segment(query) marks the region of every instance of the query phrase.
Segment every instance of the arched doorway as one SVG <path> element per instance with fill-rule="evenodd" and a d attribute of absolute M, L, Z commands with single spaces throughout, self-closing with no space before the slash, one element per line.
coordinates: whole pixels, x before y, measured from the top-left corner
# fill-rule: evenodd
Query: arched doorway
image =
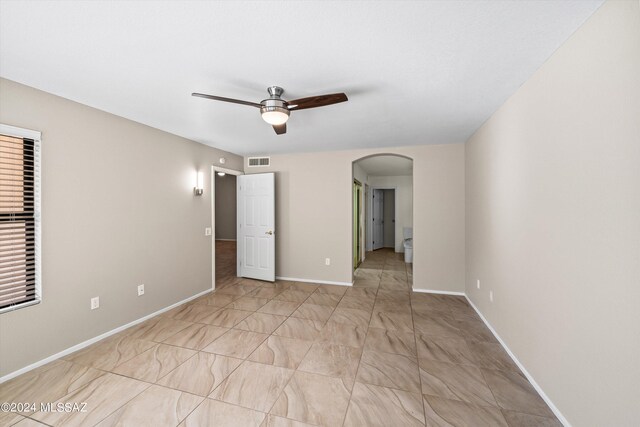
<path fill-rule="evenodd" d="M 374 287 L 379 285 L 389 289 L 411 288 L 413 272 L 412 263 L 413 241 L 413 160 L 405 156 L 389 153 L 384 153 L 363 157 L 352 162 L 352 261 L 354 284 Z"/>

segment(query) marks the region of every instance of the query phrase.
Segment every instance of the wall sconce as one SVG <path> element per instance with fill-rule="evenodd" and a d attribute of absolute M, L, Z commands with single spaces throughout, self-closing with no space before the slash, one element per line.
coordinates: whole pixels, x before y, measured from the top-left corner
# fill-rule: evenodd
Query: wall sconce
<path fill-rule="evenodd" d="M 199 196 L 201 196 L 204 192 L 204 179 L 203 172 L 197 172 L 196 175 L 194 190 L 194 195 Z"/>
<path fill-rule="evenodd" d="M 221 177 L 223 177 L 227 174 L 224 172 L 217 172 L 217 175 Z"/>

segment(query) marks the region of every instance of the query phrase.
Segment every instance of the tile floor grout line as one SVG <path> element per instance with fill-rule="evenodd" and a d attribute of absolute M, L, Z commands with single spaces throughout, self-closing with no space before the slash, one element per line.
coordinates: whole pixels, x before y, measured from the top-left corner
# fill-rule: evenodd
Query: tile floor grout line
<path fill-rule="evenodd" d="M 174 387 L 167 385 L 160 384 L 156 383 L 152 383 L 150 384 L 166 388 L 201 397 L 208 397 L 219 385 L 209 392 L 209 394 L 205 396 L 189 391 L 187 391 Z M 242 364 L 243 359 L 212 353 L 202 352 L 204 351 L 198 351 L 192 358 L 197 356 L 201 353 L 208 355 L 220 356 L 229 358 L 241 361 L 236 368 L 233 369 L 222 381 L 228 377 L 232 373 Z M 188 360 L 181 364 L 169 373 L 158 379 L 158 381 L 162 380 L 176 370 L 185 363 L 187 363 Z M 139 381 L 148 382 L 144 380 L 137 380 Z M 120 375 L 126 377 L 125 375 L 117 374 L 115 375 Z M 132 378 L 131 376 L 126 378 Z"/>
<path fill-rule="evenodd" d="M 420 363 L 420 359 L 418 354 L 417 333 L 415 323 L 413 305 L 413 300 L 412 296 L 413 292 L 413 283 L 412 283 L 409 297 L 409 302 L 411 310 L 411 317 L 413 329 L 413 333 L 414 341 L 416 352 L 416 360 L 418 371 L 418 378 L 420 387 L 419 391 L 420 401 L 422 408 L 422 415 L 424 420 L 423 424 L 426 426 L 427 421 L 425 403 L 425 399 L 423 393 L 422 379 Z"/>
<path fill-rule="evenodd" d="M 300 366 L 315 344 L 319 342 L 319 337 L 315 337 L 311 345 L 305 354 L 301 359 L 299 364 L 295 369 L 293 374 L 291 375 L 286 384 L 269 409 L 268 416 L 275 405 L 286 389 L 293 378 L 297 372 L 307 372 L 299 370 L 299 366 Z M 296 312 L 298 308 L 306 302 L 316 292 L 319 287 L 319 285 L 304 301 L 299 304 L 297 308 L 288 315 L 286 320 L 282 322 L 280 326 L 286 322 L 287 320 L 291 318 L 292 314 Z M 328 306 L 332 308 L 331 313 L 327 319 L 327 320 L 323 322 L 323 328 L 326 326 L 346 292 L 344 292 L 338 302 L 335 306 Z M 271 334 L 270 336 L 273 336 L 273 333 L 279 328 L 276 328 Z M 335 377 L 326 376 L 326 377 L 335 378 Z M 313 320 L 311 319 L 303 319 L 306 320 Z M 354 387 L 355 385 L 355 378 L 354 380 Z M 283 418 L 290 419 L 285 417 Z"/>
<path fill-rule="evenodd" d="M 202 403 L 203 403 L 207 400 L 209 400 L 220 403 L 233 406 L 240 408 L 265 414 L 265 419 L 268 414 L 267 412 L 266 412 L 245 406 L 240 405 L 236 403 L 228 402 L 221 400 L 216 399 L 208 396 L 206 396 L 203 401 Z"/>
<path fill-rule="evenodd" d="M 159 381 L 166 377 L 176 370 L 184 364 L 188 363 L 193 358 L 198 356 L 200 352 L 196 350 L 192 350 L 196 352 L 195 353 L 183 362 L 177 365 L 177 366 L 161 377 L 157 378 L 157 379 L 154 383 L 154 385 L 157 385 Z M 185 348 L 183 347 L 178 347 L 181 348 Z M 189 394 L 193 394 L 195 393 L 191 393 Z M 167 387 L 170 388 L 172 387 Z"/>
<path fill-rule="evenodd" d="M 195 412 L 197 408 L 198 408 L 205 402 L 207 398 L 205 396 L 202 401 L 197 405 L 183 418 L 179 422 L 176 426 L 177 427 L 185 421 L 189 416 Z"/>
<path fill-rule="evenodd" d="M 232 374 L 244 364 L 244 362 L 248 361 L 249 357 L 256 352 L 258 348 L 272 336 L 274 336 L 273 333 L 289 319 L 295 310 L 286 316 L 283 316 L 287 318 L 281 322 L 254 350 L 252 350 L 250 354 L 244 359 L 242 361 L 239 365 L 222 380 L 220 384 L 213 389 L 206 398 L 210 398 L 210 399 L 225 403 L 230 404 L 244 408 L 243 406 L 220 400 L 214 399 L 210 397 Z M 272 405 L 270 406 L 269 411 L 265 412 L 265 420 L 269 415 L 271 410 L 281 395 L 284 391 L 295 374 L 297 367 L 292 374 L 287 381 L 287 382 L 283 388 L 281 393 L 277 396 Z M 267 305 L 269 301 L 275 300 L 273 299 L 280 294 L 278 294 L 268 300 Z M 298 307 L 304 303 L 305 302 L 301 302 Z M 256 409 L 250 408 L 245 408 L 254 410 Z M 257 309 L 254 313 L 258 313 Z M 274 365 L 266 365 L 269 366 L 276 366 Z M 262 313 L 265 314 L 271 314 L 269 313 Z M 312 346 L 310 346 L 308 352 Z M 253 363 L 259 363 L 258 361 Z M 257 412 L 262 412 L 261 410 Z M 233 325 L 236 326 L 238 325 Z M 223 334 L 224 335 L 227 333 Z M 305 355 L 306 357 L 306 352 Z M 264 423 L 264 418 L 263 421 Z"/>
<path fill-rule="evenodd" d="M 352 403 L 353 392 L 357 384 L 357 380 L 360 367 L 361 363 L 364 353 L 366 344 L 366 340 L 369 334 L 369 327 L 367 325 L 367 330 L 363 344 L 358 362 L 358 366 L 357 366 L 353 384 L 351 389 L 349 395 L 348 403 L 344 413 L 341 425 L 343 427 L 346 422 L 348 413 Z M 373 311 L 371 311 L 369 322 L 370 326 L 371 319 L 373 315 Z M 378 282 L 378 286 L 376 289 L 376 300 L 377 298 L 377 293 L 380 285 Z M 375 306 L 375 299 L 374 301 L 374 308 Z"/>
<path fill-rule="evenodd" d="M 105 420 L 110 416 L 127 405 L 155 384 L 152 384 L 134 396 L 129 400 L 119 407 L 94 424 L 94 426 L 99 424 Z"/>
<path fill-rule="evenodd" d="M 130 399 L 125 402 L 120 406 L 111 412 L 107 414 L 104 418 L 102 418 L 95 423 L 94 426 L 100 423 L 119 410 L 150 388 L 153 384 L 150 385 L 142 390 Z M 93 380 L 88 383 L 84 386 L 72 392 L 73 393 L 83 388 L 84 388 L 96 380 Z M 150 384 L 149 383 L 145 381 L 141 381 L 144 382 L 148 384 Z M 121 376 L 126 377 L 126 376 L 121 375 Z M 114 374 L 117 375 L 119 374 Z"/>
<path fill-rule="evenodd" d="M 460 400 L 462 403 L 480 408 L 490 408 L 497 409 L 500 414 L 505 422 L 505 425 L 509 425 L 508 424 L 502 413 L 502 407 L 498 403 L 493 392 L 479 366 L 473 365 L 466 365 L 461 363 L 457 363 L 448 361 L 433 360 L 436 362 L 449 364 L 457 366 L 470 366 L 478 369 L 480 372 L 485 383 L 485 384 L 491 393 L 494 400 L 497 406 L 489 405 L 482 405 L 475 403 Z M 471 355 L 475 357 L 475 355 L 468 346 L 466 337 L 462 336 L 465 346 L 471 351 Z M 425 393 L 427 394 L 422 393 L 422 387 L 421 390 L 421 394 L 430 396 L 440 398 L 439 396 L 435 396 L 431 394 Z M 455 316 L 453 316 L 453 311 L 449 307 L 449 313 L 455 320 Z M 422 408 L 425 410 L 425 424 L 426 422 L 426 408 Z M 423 396 L 423 407 L 426 399 Z M 417 341 L 416 343 L 416 352 L 417 350 Z M 418 364 L 420 359 L 418 358 Z M 421 374 L 420 376 L 420 382 L 421 380 Z"/>
<path fill-rule="evenodd" d="M 314 340 L 296 368 L 294 370 L 293 374 L 289 378 L 279 394 L 274 401 L 266 415 L 265 418 L 269 417 L 271 411 L 286 389 L 298 370 L 298 368 L 315 343 L 315 340 Z M 277 328 L 273 330 L 269 336 L 271 337 L 276 330 L 285 323 L 298 308 L 308 300 L 313 293 L 315 293 L 315 288 L 314 291 L 301 303 L 299 305 L 296 309 L 289 314 L 286 318 Z M 290 418 L 284 417 L 282 417 L 288 419 Z"/>
<path fill-rule="evenodd" d="M 44 425 L 50 427 L 54 427 L 50 424 L 48 424 L 31 417 L 27 415 L 22 415 L 25 413 L 19 413 L 17 414 L 25 418 Z M 17 424 L 23 422 L 21 421 L 25 421 L 22 419 L 15 423 L 10 425 L 12 427 L 16 426 Z M 28 413 L 30 414 L 34 414 L 38 412 L 32 412 L 34 413 Z"/>
<path fill-rule="evenodd" d="M 131 339 L 136 339 L 142 341 L 155 344 L 141 352 L 134 355 L 128 359 L 126 359 L 114 366 L 113 369 L 121 365 L 130 361 L 136 357 L 152 349 L 159 344 L 154 342 L 134 338 Z M 78 365 L 92 368 L 102 370 L 106 372 L 112 372 L 107 370 L 99 368 L 89 365 L 84 365 L 80 363 L 67 359 L 63 359 L 69 362 L 74 363 Z M 118 350 L 120 342 L 114 350 L 120 353 Z M 93 345 L 92 345 L 85 348 L 86 349 L 90 349 Z M 103 340 L 93 343 L 95 344 L 99 343 Z M 127 338 L 126 336 L 122 338 Z M 81 351 L 85 349 L 79 350 Z"/>

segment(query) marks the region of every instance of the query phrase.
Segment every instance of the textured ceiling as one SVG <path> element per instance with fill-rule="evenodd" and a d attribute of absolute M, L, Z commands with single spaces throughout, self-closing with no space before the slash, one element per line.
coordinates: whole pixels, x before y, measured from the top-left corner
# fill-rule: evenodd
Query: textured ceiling
<path fill-rule="evenodd" d="M 535 1 L 332 2 L 84 1 L 0 1 L 0 72 L 1 76 L 200 142 L 244 155 L 406 145 L 464 142 L 600 5 L 603 0 Z M 266 98 L 266 87 L 275 84 L 285 88 L 285 100 L 344 90 L 351 99 L 347 103 L 292 113 L 286 135 L 276 136 L 255 108 L 190 97 L 193 91 L 256 101 Z"/>

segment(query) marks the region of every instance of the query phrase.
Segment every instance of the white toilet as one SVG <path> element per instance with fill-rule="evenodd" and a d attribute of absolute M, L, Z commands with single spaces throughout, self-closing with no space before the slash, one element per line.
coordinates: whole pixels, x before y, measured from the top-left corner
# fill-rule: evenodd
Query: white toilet
<path fill-rule="evenodd" d="M 403 227 L 403 242 L 405 257 L 405 263 L 412 263 L 413 259 L 413 231 L 412 227 Z"/>

